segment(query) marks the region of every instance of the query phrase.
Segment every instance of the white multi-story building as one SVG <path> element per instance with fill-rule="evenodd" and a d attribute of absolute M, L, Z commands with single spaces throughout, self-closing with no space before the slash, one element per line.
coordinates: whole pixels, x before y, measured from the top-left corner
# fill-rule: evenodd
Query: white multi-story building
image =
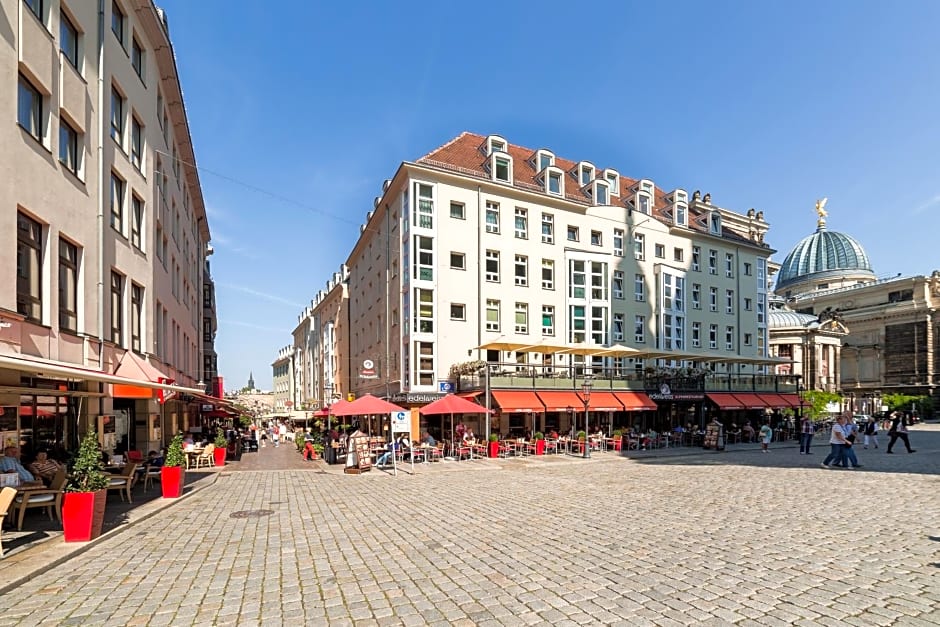
<path fill-rule="evenodd" d="M 569 161 L 546 149 L 531 149 L 513 145 L 504 137 L 463 134 L 414 162 L 405 162 L 384 186 L 346 263 L 348 269 L 349 389 L 356 394 L 371 392 L 406 404 L 426 402 L 454 384 L 454 366 L 477 358 L 514 373 L 537 372 L 539 376 L 569 372 L 572 382 L 589 366 L 595 375 L 634 375 L 648 368 L 700 369 L 726 376 L 723 385 L 730 390 L 732 376 L 751 382 L 767 370 L 767 258 L 774 252 L 763 240 L 768 226 L 759 212 L 736 213 L 712 204 L 709 194 L 657 187 L 652 180 L 631 178 L 587 161 Z M 634 349 L 633 357 L 608 358 L 594 353 L 615 344 Z M 705 387 L 681 400 L 698 410 L 706 398 Z M 548 404 L 515 408 L 551 415 Z M 583 403 L 572 391 L 566 411 L 576 410 Z M 752 402 L 763 409 L 782 401 L 773 397 L 770 403 Z M 556 423 L 529 421 L 530 427 Z"/>
<path fill-rule="evenodd" d="M 118 445 L 141 448 L 159 446 L 165 434 L 196 425 L 199 407 L 189 394 L 203 393 L 203 307 L 200 301 L 210 234 L 166 16 L 149 0 L 70 1 L 66 0 L 0 0 L 0 20 L 9 36 L 0 41 L 0 84 L 7 86 L 0 101 L 0 172 L 0 267 L 6 276 L 0 289 L 0 376 L 5 389 L 2 405 L 21 406 L 16 431 L 33 434 L 37 444 L 74 446 L 78 430 L 95 426 Z M 40 435 L 30 416 L 53 414 L 55 426 Z M 30 392 L 29 388 L 50 386 L 66 394 Z"/>

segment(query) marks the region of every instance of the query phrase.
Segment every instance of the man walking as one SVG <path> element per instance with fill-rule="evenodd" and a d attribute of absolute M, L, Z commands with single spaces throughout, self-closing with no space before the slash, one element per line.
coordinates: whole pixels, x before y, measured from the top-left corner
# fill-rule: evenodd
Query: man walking
<path fill-rule="evenodd" d="M 800 454 L 812 454 L 810 448 L 815 429 L 813 422 L 809 416 L 804 416 L 801 425 L 800 448 Z"/>
<path fill-rule="evenodd" d="M 845 420 L 845 416 L 838 416 L 837 423 L 832 426 L 832 428 L 829 442 L 831 446 L 831 450 L 829 454 L 822 463 L 821 466 L 828 469 L 831 465 L 840 466 L 845 465 L 845 444 L 847 443 L 844 430 Z"/>
<path fill-rule="evenodd" d="M 889 454 L 893 453 L 892 449 L 896 441 L 900 439 L 903 441 L 908 453 L 912 453 L 917 452 L 910 445 L 906 421 L 903 415 L 899 412 L 894 412 L 893 418 L 889 432 L 890 438 L 886 452 Z"/>

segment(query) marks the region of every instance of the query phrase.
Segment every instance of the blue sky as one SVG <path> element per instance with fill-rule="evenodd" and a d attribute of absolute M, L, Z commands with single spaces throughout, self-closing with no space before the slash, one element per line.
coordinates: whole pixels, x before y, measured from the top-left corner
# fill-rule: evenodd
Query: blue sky
<path fill-rule="evenodd" d="M 777 261 L 815 228 L 814 200 L 828 196 L 829 228 L 851 234 L 866 248 L 877 275 L 927 274 L 940 267 L 935 241 L 940 227 L 939 125 L 940 51 L 935 25 L 940 23 L 940 2 L 815 2 L 520 2 L 483 3 L 431 2 L 241 2 L 164 0 L 175 48 L 216 251 L 212 258 L 221 326 L 216 343 L 228 389 L 244 385 L 251 370 L 259 387 L 271 388 L 271 364 L 279 347 L 289 344 L 299 313 L 348 255 L 372 201 L 402 161 L 416 159 L 463 131 L 502 135 L 515 145 L 549 148 L 562 157 L 615 168 L 628 177 L 647 177 L 663 187 L 711 192 L 714 203 L 739 211 L 761 209 L 772 226 L 767 241 L 778 250 Z"/>

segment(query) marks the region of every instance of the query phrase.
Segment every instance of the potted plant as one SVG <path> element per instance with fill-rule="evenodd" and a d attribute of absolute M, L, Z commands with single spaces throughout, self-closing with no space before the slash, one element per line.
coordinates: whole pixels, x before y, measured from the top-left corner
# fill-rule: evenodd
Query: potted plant
<path fill-rule="evenodd" d="M 62 513 L 64 536 L 65 542 L 75 542 L 88 541 L 99 536 L 102 528 L 109 479 L 101 468 L 101 455 L 95 431 L 89 430 L 82 440 L 66 488 Z"/>
<path fill-rule="evenodd" d="M 544 455 L 545 443 L 545 438 L 543 432 L 538 431 L 534 433 L 535 447 L 535 455 Z"/>
<path fill-rule="evenodd" d="M 163 466 L 161 468 L 161 486 L 163 498 L 174 498 L 178 497 L 182 494 L 185 475 L 183 467 L 185 460 L 182 443 L 183 437 L 182 433 L 178 433 L 169 444 Z"/>
<path fill-rule="evenodd" d="M 614 447 L 614 451 L 622 451 L 622 439 L 623 435 L 622 430 L 613 430 L 612 434 Z"/>
<path fill-rule="evenodd" d="M 220 467 L 224 466 L 226 458 L 226 454 L 228 445 L 228 441 L 222 428 L 218 428 L 214 442 L 215 447 L 213 450 L 214 462 L 215 466 Z"/>
<path fill-rule="evenodd" d="M 584 453 L 584 447 L 586 443 L 586 432 L 582 430 L 577 432 L 576 438 L 578 442 L 577 449 L 579 453 Z"/>
<path fill-rule="evenodd" d="M 492 432 L 489 437 L 488 448 L 488 455 L 490 458 L 494 458 L 498 457 L 499 447 L 498 434 Z"/>

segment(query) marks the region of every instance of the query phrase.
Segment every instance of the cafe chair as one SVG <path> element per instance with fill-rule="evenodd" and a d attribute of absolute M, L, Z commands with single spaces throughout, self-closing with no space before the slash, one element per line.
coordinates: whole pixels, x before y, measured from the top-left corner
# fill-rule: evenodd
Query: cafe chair
<path fill-rule="evenodd" d="M 156 481 L 161 481 L 161 466 L 146 466 L 143 476 L 144 478 L 144 491 L 148 491 L 151 485 Z"/>
<path fill-rule="evenodd" d="M 4 519 L 17 493 L 17 490 L 11 487 L 4 487 L 0 492 L 0 557 L 1 559 L 3 554 L 2 547 L 2 531 Z"/>
<path fill-rule="evenodd" d="M 204 449 L 195 459 L 195 469 L 199 469 L 204 463 L 206 468 L 214 466 L 214 444 L 210 442 Z"/>
<path fill-rule="evenodd" d="M 135 478 L 135 472 L 138 464 L 132 462 L 125 465 L 120 475 L 115 475 L 111 476 L 107 488 L 108 491 L 118 491 L 123 501 L 125 500 L 129 503 L 132 503 L 131 489 L 133 486 Z"/>
<path fill-rule="evenodd" d="M 53 512 L 61 524 L 61 510 L 64 491 L 67 480 L 67 476 L 65 470 L 60 470 L 55 475 L 48 489 L 30 490 L 21 490 L 12 501 L 12 509 L 17 512 L 17 530 L 22 530 L 26 510 L 30 508 L 45 508 L 50 519 L 53 520 Z"/>

